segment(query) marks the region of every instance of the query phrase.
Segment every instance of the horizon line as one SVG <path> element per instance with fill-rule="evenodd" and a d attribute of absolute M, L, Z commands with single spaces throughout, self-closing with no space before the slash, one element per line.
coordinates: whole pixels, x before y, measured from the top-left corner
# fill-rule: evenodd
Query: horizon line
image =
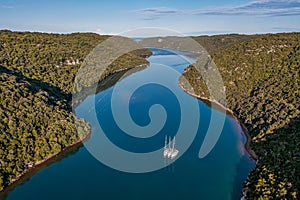
<path fill-rule="evenodd" d="M 263 35 L 270 34 L 291 33 L 299 33 L 300 31 L 300 30 L 287 30 L 277 31 L 273 30 L 275 31 L 271 31 L 251 32 L 245 32 L 225 31 L 198 31 L 182 33 L 183 38 L 184 37 L 203 36 L 208 36 L 227 35 Z M 56 34 L 63 34 L 68 35 L 66 34 L 83 33 L 90 33 L 97 34 L 103 36 L 122 36 L 122 34 L 99 33 L 96 31 L 53 31 L 33 30 L 26 30 L 20 29 L 22 30 L 13 29 L 9 29 L 3 28 L 5 29 L 0 29 L 0 31 L 22 32 L 24 33 L 28 32 L 31 33 L 35 33 Z M 166 35 L 162 36 L 156 35 L 158 36 L 144 36 L 132 37 L 135 38 L 142 38 L 161 37 L 178 36 L 179 38 L 179 35 Z"/>

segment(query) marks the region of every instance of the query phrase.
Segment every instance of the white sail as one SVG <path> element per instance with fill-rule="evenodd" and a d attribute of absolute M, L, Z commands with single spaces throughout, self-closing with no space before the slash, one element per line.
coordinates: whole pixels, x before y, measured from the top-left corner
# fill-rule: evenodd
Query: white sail
<path fill-rule="evenodd" d="M 175 137 L 174 135 L 173 141 L 172 152 L 174 150 L 175 146 Z"/>
<path fill-rule="evenodd" d="M 170 158 L 172 159 L 176 157 L 178 155 L 179 151 L 176 149 L 175 148 L 175 137 L 174 135 L 173 141 L 172 154 L 171 152 Z"/>
<path fill-rule="evenodd" d="M 168 151 L 167 157 L 170 158 L 172 153 L 171 143 L 172 143 L 171 137 L 169 137 Z"/>
<path fill-rule="evenodd" d="M 175 147 L 175 135 L 172 141 L 171 137 L 169 137 L 169 142 L 166 141 L 168 141 L 168 137 L 166 135 L 165 139 L 165 143 L 164 150 L 163 154 L 165 158 L 168 157 L 166 158 L 171 158 L 171 159 L 175 158 L 178 154 L 179 152 Z"/>

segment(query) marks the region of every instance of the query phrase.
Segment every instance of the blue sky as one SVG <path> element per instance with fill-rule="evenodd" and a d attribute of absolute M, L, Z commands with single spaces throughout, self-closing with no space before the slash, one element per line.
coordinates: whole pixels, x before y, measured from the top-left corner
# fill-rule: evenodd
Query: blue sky
<path fill-rule="evenodd" d="M 54 32 L 64 33 L 71 32 L 95 32 L 103 34 L 117 34 L 121 32 L 133 29 L 145 27 L 158 27 L 172 29 L 187 35 L 213 34 L 226 33 L 246 33 L 251 34 L 256 33 L 300 31 L 300 0 L 190 0 L 161 0 L 157 1 L 151 0 L 114 1 L 88 0 L 84 1 L 76 0 L 55 0 L 49 1 L 41 0 L 37 1 L 29 0 L 0 0 L 0 29 L 6 29 L 24 31 L 31 31 Z"/>

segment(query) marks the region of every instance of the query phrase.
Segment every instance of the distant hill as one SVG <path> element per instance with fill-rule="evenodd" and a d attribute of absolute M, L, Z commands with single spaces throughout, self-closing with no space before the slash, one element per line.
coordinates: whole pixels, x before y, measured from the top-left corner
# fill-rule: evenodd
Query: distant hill
<path fill-rule="evenodd" d="M 300 33 L 283 33 L 279 34 L 253 35 L 235 35 L 201 36 L 193 38 L 203 46 L 208 51 L 222 76 L 226 92 L 226 106 L 231 109 L 246 126 L 251 135 L 252 142 L 251 146 L 258 156 L 258 163 L 256 167 L 249 175 L 248 191 L 247 195 L 249 199 L 299 199 L 300 179 L 300 101 Z M 191 94 L 207 98 L 210 98 L 207 86 L 195 66 L 190 65 L 184 72 L 179 82 L 182 87 L 189 91 Z M 187 79 L 194 89 L 194 92 L 190 91 L 188 87 L 184 84 L 183 77 Z"/>

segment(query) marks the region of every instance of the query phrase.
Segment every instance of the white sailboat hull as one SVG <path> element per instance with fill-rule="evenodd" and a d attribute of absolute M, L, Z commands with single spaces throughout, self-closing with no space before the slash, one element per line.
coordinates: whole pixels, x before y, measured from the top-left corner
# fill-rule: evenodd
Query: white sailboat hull
<path fill-rule="evenodd" d="M 169 151 L 169 149 L 167 148 L 165 149 L 164 150 L 164 154 L 163 152 L 164 158 L 168 157 Z"/>
<path fill-rule="evenodd" d="M 174 149 L 171 154 L 170 157 L 172 159 L 173 159 L 178 155 L 179 151 L 176 149 Z"/>

